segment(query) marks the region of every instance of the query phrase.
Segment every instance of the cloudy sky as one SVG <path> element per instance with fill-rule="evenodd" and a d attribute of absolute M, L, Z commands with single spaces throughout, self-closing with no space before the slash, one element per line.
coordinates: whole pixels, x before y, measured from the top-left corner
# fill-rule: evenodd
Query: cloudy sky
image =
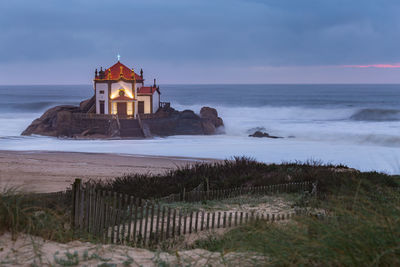
<path fill-rule="evenodd" d="M 61 0 L 13 0 L 0 2 L 0 84 L 89 84 L 93 78 L 95 68 L 108 67 L 115 63 L 117 54 L 121 54 L 121 62 L 136 69 L 144 68 L 145 78 L 150 81 L 156 76 L 160 83 L 400 83 L 400 0 L 149 0 Z"/>

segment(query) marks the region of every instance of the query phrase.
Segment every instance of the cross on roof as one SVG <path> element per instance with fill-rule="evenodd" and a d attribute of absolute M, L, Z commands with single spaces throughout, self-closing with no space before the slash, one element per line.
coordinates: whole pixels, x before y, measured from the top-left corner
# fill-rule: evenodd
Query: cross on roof
<path fill-rule="evenodd" d="M 119 53 L 118 53 L 117 57 L 118 61 L 120 61 L 120 57 L 121 57 Z"/>

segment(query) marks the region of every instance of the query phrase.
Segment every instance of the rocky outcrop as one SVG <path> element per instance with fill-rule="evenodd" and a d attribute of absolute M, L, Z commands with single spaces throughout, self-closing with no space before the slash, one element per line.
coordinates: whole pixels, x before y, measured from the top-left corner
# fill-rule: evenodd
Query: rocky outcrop
<path fill-rule="evenodd" d="M 270 138 L 274 139 L 283 138 L 283 137 L 276 136 L 272 136 L 265 132 L 258 131 L 254 132 L 255 133 L 249 135 L 249 137 L 265 138 Z"/>
<path fill-rule="evenodd" d="M 21 135 L 39 135 L 59 137 L 82 138 L 102 138 L 125 137 L 132 137 L 143 138 L 144 134 L 142 130 L 134 125 L 138 121 L 117 119 L 110 116 L 97 116 L 86 112 L 93 109 L 93 100 L 89 99 L 81 102 L 80 107 L 72 106 L 59 106 L 49 109 L 39 118 L 33 121 Z M 146 136 L 194 135 L 204 135 L 215 134 L 221 132 L 223 128 L 223 122 L 215 109 L 208 107 L 201 108 L 200 116 L 190 110 L 178 111 L 170 107 L 159 110 L 156 114 L 142 118 L 142 123 L 143 129 L 146 129 Z"/>
<path fill-rule="evenodd" d="M 114 119 L 108 118 L 97 119 L 89 117 L 80 107 L 72 106 L 57 106 L 48 110 L 39 118 L 33 121 L 22 133 L 22 135 L 39 135 L 59 137 L 90 138 L 106 138 L 119 136 L 119 128 L 118 123 Z"/>
<path fill-rule="evenodd" d="M 216 109 L 208 107 L 202 107 L 200 111 L 200 117 L 202 122 L 202 126 L 204 131 L 204 134 L 214 134 L 218 131 L 216 130 L 223 126 L 223 121 L 219 116 L 218 118 L 218 113 Z"/>
<path fill-rule="evenodd" d="M 218 117 L 218 113 L 214 108 L 204 107 L 201 109 L 200 116 L 196 114 L 191 110 L 178 111 L 170 107 L 168 107 L 158 111 L 153 118 L 141 120 L 142 122 L 150 131 L 154 135 L 159 136 L 182 135 L 209 135 L 223 132 L 223 123 L 222 119 Z"/>
<path fill-rule="evenodd" d="M 65 135 L 67 130 L 65 126 L 71 121 L 70 114 L 75 112 L 79 112 L 79 108 L 75 106 L 57 106 L 48 110 L 39 118 L 33 121 L 22 133 L 22 135 L 30 135 L 34 134 L 50 136 L 61 136 Z"/>

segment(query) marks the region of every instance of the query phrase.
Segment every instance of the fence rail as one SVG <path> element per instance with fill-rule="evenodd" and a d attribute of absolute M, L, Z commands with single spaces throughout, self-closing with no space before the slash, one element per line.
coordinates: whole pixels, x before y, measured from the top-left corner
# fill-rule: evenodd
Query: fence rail
<path fill-rule="evenodd" d="M 165 202 L 175 201 L 175 195 L 155 201 L 149 201 L 114 192 L 98 190 L 89 185 L 82 187 L 80 179 L 76 179 L 73 185 L 73 198 L 72 225 L 78 234 L 88 234 L 101 240 L 106 243 L 131 244 L 138 246 L 150 246 L 171 238 L 183 235 L 195 233 L 205 230 L 234 227 L 256 220 L 276 221 L 285 220 L 293 217 L 295 213 L 275 213 L 269 214 L 261 212 L 230 211 L 216 211 L 212 212 L 202 211 L 192 211 L 182 208 L 175 208 L 165 205 Z M 237 188 L 229 190 L 194 191 L 180 196 L 179 201 L 186 200 L 194 201 L 208 199 L 220 199 L 247 194 L 262 194 L 282 192 L 291 192 L 309 189 L 311 182 L 302 182 L 267 186 L 244 188 Z"/>
<path fill-rule="evenodd" d="M 278 184 L 266 186 L 244 187 L 239 187 L 230 189 L 199 191 L 200 190 L 195 190 L 187 192 L 184 189 L 182 193 L 177 194 L 173 194 L 156 200 L 168 203 L 181 201 L 190 202 L 194 202 L 206 200 L 216 200 L 230 198 L 248 194 L 259 194 L 278 193 L 282 193 L 297 192 L 303 190 L 311 190 L 312 183 L 308 181 L 304 182 L 290 183 Z"/>

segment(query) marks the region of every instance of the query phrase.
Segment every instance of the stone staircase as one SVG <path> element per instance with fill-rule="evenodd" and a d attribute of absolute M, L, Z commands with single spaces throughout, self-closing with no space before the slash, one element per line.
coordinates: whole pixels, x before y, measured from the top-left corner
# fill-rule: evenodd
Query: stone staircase
<path fill-rule="evenodd" d="M 137 119 L 119 119 L 120 125 L 120 137 L 138 137 L 143 138 L 144 136 L 143 132 Z"/>

